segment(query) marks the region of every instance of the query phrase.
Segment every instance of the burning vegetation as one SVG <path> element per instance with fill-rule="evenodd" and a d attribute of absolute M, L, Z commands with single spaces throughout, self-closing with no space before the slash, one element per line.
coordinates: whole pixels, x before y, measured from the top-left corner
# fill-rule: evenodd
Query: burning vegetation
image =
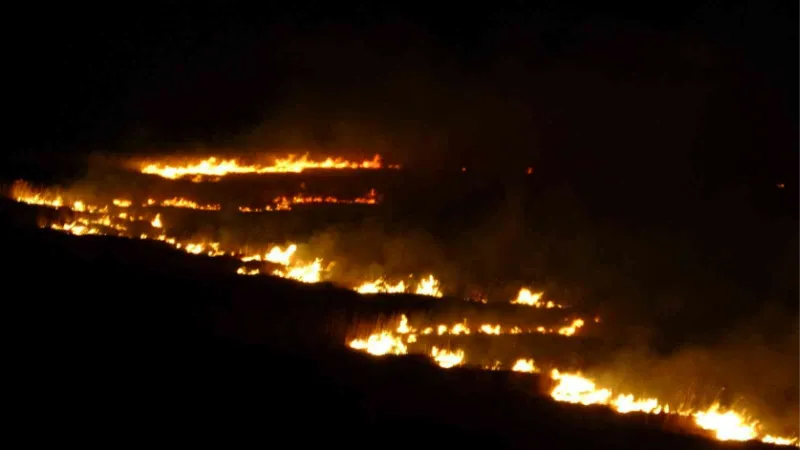
<path fill-rule="evenodd" d="M 266 165 L 242 162 L 236 159 L 219 159 L 211 157 L 202 160 L 176 164 L 158 163 L 151 162 L 142 164 L 140 168 L 141 172 L 145 174 L 155 175 L 170 179 L 177 179 L 185 177 L 192 177 L 201 182 L 206 177 L 213 179 L 230 175 L 241 174 L 256 174 L 299 173 L 308 170 L 338 170 L 379 169 L 385 168 L 394 169 L 399 169 L 400 165 L 392 165 L 384 166 L 379 155 L 375 155 L 371 160 L 352 161 L 341 158 L 329 158 L 319 161 L 310 160 L 308 153 L 300 157 L 296 155 L 289 155 L 284 158 L 275 158 L 271 164 Z"/>
<path fill-rule="evenodd" d="M 423 354 L 442 369 L 450 369 L 465 366 L 489 370 L 506 370 L 545 377 L 549 383 L 549 396 L 556 401 L 584 405 L 603 405 L 621 414 L 636 413 L 679 416 L 692 421 L 698 429 L 719 440 L 745 441 L 756 440 L 779 445 L 797 445 L 797 438 L 773 436 L 753 417 L 715 402 L 702 408 L 681 404 L 671 404 L 650 396 L 637 396 L 598 385 L 596 380 L 570 367 L 558 367 L 524 353 L 503 361 L 485 355 L 472 353 L 466 338 L 498 339 L 511 336 L 546 336 L 567 341 L 580 338 L 601 319 L 545 296 L 545 292 L 522 287 L 513 299 L 490 299 L 495 303 L 541 315 L 543 321 L 522 320 L 518 323 L 482 320 L 478 317 L 465 317 L 453 320 L 410 320 L 406 314 L 399 314 L 387 324 L 375 324 L 368 333 L 360 329 L 343 344 L 350 348 L 376 356 Z M 60 215 L 47 221 L 46 227 L 75 235 L 109 235 L 133 239 L 156 240 L 190 254 L 233 259 L 237 261 L 236 274 L 247 276 L 269 275 L 309 283 L 328 281 L 347 286 L 369 302 L 384 295 L 412 294 L 443 302 L 455 296 L 433 273 L 402 279 L 390 273 L 359 280 L 338 280 L 332 274 L 337 262 L 314 253 L 314 247 L 301 253 L 299 244 L 290 240 L 260 248 L 241 247 L 220 241 L 186 238 L 174 230 L 166 211 L 172 209 L 201 211 L 210 214 L 249 214 L 283 211 L 318 205 L 379 205 L 382 199 L 374 188 L 361 197 L 350 198 L 302 193 L 276 196 L 267 204 L 245 204 L 234 206 L 176 195 L 162 198 L 129 196 L 115 198 L 83 197 L 62 189 L 36 188 L 20 180 L 11 187 L 7 195 L 16 201 L 57 210 Z M 177 164 L 150 161 L 137 167 L 140 173 L 170 180 L 214 181 L 229 175 L 301 173 L 310 170 L 360 170 L 399 169 L 396 165 L 385 166 L 378 155 L 369 160 L 357 161 L 333 158 L 316 161 L 305 155 L 301 157 L 291 155 L 268 164 L 245 163 L 239 160 L 210 158 Z M 544 313 L 558 319 L 545 319 Z"/>

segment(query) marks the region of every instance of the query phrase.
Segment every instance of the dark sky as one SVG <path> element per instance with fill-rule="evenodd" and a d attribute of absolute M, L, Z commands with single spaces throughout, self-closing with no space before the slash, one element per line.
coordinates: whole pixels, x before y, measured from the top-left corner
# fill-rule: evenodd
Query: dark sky
<path fill-rule="evenodd" d="M 93 150 L 132 151 L 175 144 L 188 148 L 200 143 L 238 148 L 304 148 L 337 151 L 379 151 L 409 165 L 535 165 L 580 176 L 601 172 L 611 177 L 631 176 L 694 179 L 734 183 L 796 180 L 798 143 L 797 1 L 760 1 L 697 3 L 688 7 L 643 5 L 636 8 L 556 6 L 530 6 L 524 1 L 505 8 L 461 5 L 447 9 L 418 11 L 337 4 L 336 11 L 306 10 L 296 6 L 223 7 L 207 1 L 202 9 L 190 2 L 163 2 L 157 7 L 66 7 L 18 12 L 6 41 L 7 107 L 12 117 L 10 153 L 40 151 L 83 154 Z"/>

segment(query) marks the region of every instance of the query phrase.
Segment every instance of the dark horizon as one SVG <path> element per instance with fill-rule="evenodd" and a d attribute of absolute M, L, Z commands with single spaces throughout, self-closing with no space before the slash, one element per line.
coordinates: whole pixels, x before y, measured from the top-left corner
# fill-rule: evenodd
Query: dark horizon
<path fill-rule="evenodd" d="M 785 184 L 788 190 L 797 191 L 797 3 L 753 1 L 693 8 L 570 8 L 551 5 L 475 11 L 432 11 L 427 17 L 380 8 L 364 8 L 356 13 L 277 7 L 231 13 L 209 5 L 187 10 L 181 2 L 170 2 L 156 10 L 137 10 L 103 18 L 102 9 L 88 16 L 72 11 L 67 20 L 36 17 L 37 29 L 7 56 L 16 76 L 10 109 L 15 115 L 8 152 L 16 156 L 30 152 L 83 155 L 93 152 L 128 152 L 205 146 L 234 149 L 289 148 L 312 151 L 379 153 L 404 164 L 420 167 L 467 167 L 538 166 L 570 179 L 587 178 L 600 183 L 626 180 L 733 185 Z M 463 12 L 463 20 L 442 20 Z"/>

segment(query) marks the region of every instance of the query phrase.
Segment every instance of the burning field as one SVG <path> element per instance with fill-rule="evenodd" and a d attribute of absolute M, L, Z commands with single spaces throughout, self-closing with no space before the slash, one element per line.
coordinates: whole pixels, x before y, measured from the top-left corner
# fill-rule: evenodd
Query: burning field
<path fill-rule="evenodd" d="M 617 315 L 594 303 L 582 301 L 578 286 L 554 288 L 544 277 L 520 277 L 507 270 L 508 279 L 480 272 L 484 264 L 503 267 L 501 246 L 493 248 L 477 239 L 470 243 L 475 253 L 459 253 L 462 266 L 441 263 L 455 254 L 432 244 L 443 233 L 434 232 L 416 240 L 417 247 L 399 244 L 405 231 L 373 223 L 394 223 L 394 202 L 404 205 L 425 202 L 425 193 L 403 194 L 406 170 L 379 157 L 356 159 L 329 157 L 316 159 L 307 155 L 290 155 L 258 160 L 213 157 L 191 160 L 141 160 L 91 173 L 86 179 L 66 186 L 44 186 L 18 180 L 6 189 L 7 198 L 34 208 L 38 226 L 76 236 L 111 236 L 130 241 L 157 241 L 161 246 L 213 262 L 215 271 L 237 277 L 237 283 L 252 283 L 271 276 L 300 283 L 304 290 L 318 284 L 348 290 L 356 299 L 328 343 L 388 361 L 398 358 L 424 358 L 443 371 L 482 371 L 507 374 L 521 380 L 531 395 L 545 395 L 559 403 L 607 408 L 619 415 L 646 416 L 665 429 L 726 441 L 759 441 L 769 444 L 797 446 L 797 432 L 758 415 L 760 400 L 733 401 L 716 390 L 670 382 L 668 386 L 653 386 L 663 375 L 648 380 L 609 372 L 607 361 L 617 349 L 610 348 Z"/>

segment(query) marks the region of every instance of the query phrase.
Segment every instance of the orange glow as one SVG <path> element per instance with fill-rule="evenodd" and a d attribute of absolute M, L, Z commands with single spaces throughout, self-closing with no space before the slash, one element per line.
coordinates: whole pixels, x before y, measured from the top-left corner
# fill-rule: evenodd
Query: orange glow
<path fill-rule="evenodd" d="M 321 169 L 337 170 L 374 169 L 384 168 L 380 155 L 375 155 L 371 160 L 351 161 L 340 158 L 327 158 L 321 161 L 314 161 L 306 154 L 298 158 L 296 155 L 289 155 L 285 158 L 275 158 L 272 165 L 246 164 L 236 159 L 219 160 L 215 157 L 211 157 L 198 161 L 181 165 L 173 165 L 157 163 L 146 163 L 140 167 L 140 171 L 145 174 L 151 174 L 170 179 L 177 179 L 188 176 L 195 177 L 220 177 L 233 174 L 263 174 L 286 173 L 299 173 L 306 170 Z M 388 165 L 389 169 L 400 169 L 399 165 Z M 192 181 L 202 181 L 194 177 Z"/>
<path fill-rule="evenodd" d="M 245 213 L 255 213 L 275 211 L 287 211 L 292 210 L 292 205 L 315 204 L 359 204 L 374 205 L 378 204 L 378 194 L 375 189 L 371 189 L 367 194 L 353 199 L 341 199 L 331 196 L 306 196 L 296 195 L 291 197 L 283 196 L 279 196 L 274 199 L 272 203 L 261 207 L 239 206 L 239 211 Z"/>
<path fill-rule="evenodd" d="M 516 299 L 509 303 L 536 307 L 539 308 L 543 307 L 548 309 L 553 308 L 562 308 L 565 306 L 557 304 L 552 301 L 542 302 L 541 299 L 543 295 L 543 292 L 533 292 L 526 288 L 521 288 Z"/>
<path fill-rule="evenodd" d="M 48 225 L 52 229 L 79 236 L 92 235 L 108 235 L 159 241 L 176 249 L 195 255 L 235 257 L 248 265 L 238 266 L 237 273 L 244 276 L 272 275 L 309 283 L 318 283 L 330 275 L 328 267 L 313 249 L 290 242 L 261 248 L 256 251 L 244 251 L 209 240 L 180 239 L 167 234 L 171 224 L 169 215 L 153 208 L 166 207 L 220 211 L 220 205 L 201 203 L 181 197 L 162 200 L 151 199 L 116 198 L 107 204 L 100 204 L 54 189 L 36 189 L 24 182 L 15 182 L 9 195 L 19 202 L 50 208 L 70 209 L 69 221 L 53 222 Z M 560 325 L 503 324 L 478 321 L 470 323 L 465 319 L 441 323 L 411 323 L 405 315 L 401 315 L 394 329 L 381 329 L 369 335 L 345 341 L 348 347 L 374 355 L 424 354 L 442 368 L 451 368 L 467 364 L 469 348 L 443 348 L 426 344 L 426 339 L 457 341 L 461 337 L 478 334 L 489 340 L 494 336 L 533 333 L 557 335 L 556 339 L 573 339 L 600 322 L 600 317 L 589 316 L 585 319 L 571 316 Z M 567 373 L 554 369 L 548 373 L 555 386 L 548 393 L 556 401 L 587 405 L 604 405 L 621 414 L 636 412 L 655 414 L 675 414 L 689 419 L 716 440 L 744 441 L 756 439 L 766 443 L 781 445 L 797 445 L 798 439 L 766 434 L 758 422 L 741 411 L 724 408 L 718 404 L 702 409 L 682 409 L 663 403 L 656 398 L 616 392 L 579 373 Z M 412 293 L 442 298 L 440 281 L 431 274 L 412 281 L 388 281 L 383 277 L 358 284 L 354 290 L 360 293 Z M 554 302 L 543 300 L 544 293 L 523 288 L 511 303 L 539 308 L 566 308 Z M 509 365 L 496 361 L 483 367 L 488 370 L 508 370 L 521 373 L 539 373 L 541 369 L 535 365 L 533 358 L 519 358 Z M 347 203 L 341 200 L 327 202 L 334 197 L 311 197 L 295 196 L 282 198 L 273 204 L 276 209 L 296 204 L 315 203 L 321 198 L 323 203 Z M 364 203 L 378 200 L 373 189 L 364 197 Z"/>

